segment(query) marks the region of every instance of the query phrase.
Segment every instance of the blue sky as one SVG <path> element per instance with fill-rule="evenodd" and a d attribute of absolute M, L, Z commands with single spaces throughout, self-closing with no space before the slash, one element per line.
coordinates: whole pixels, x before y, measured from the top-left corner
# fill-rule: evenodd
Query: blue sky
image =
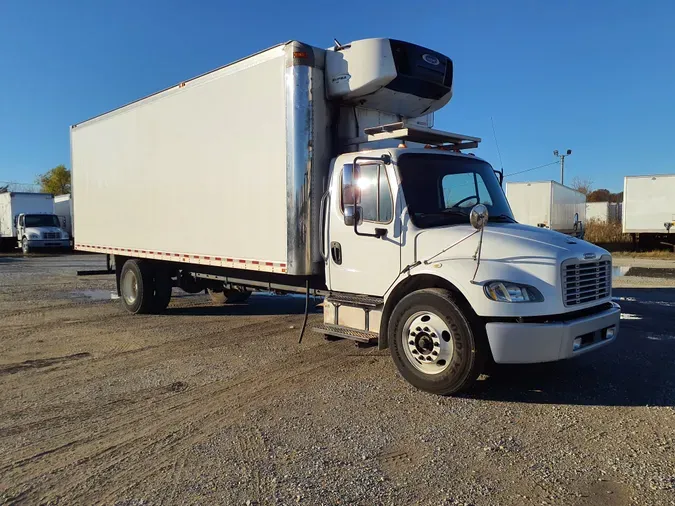
<path fill-rule="evenodd" d="M 77 122 L 285 40 L 296 39 L 322 47 L 330 46 L 334 37 L 344 42 L 367 37 L 394 37 L 430 47 L 451 57 L 455 64 L 454 99 L 436 115 L 436 128 L 483 137 L 484 141 L 477 153 L 497 167 L 501 166 L 490 125 L 493 118 L 506 174 L 554 161 L 552 149 L 574 150 L 566 163 L 566 183 L 576 176 L 594 180 L 594 186 L 620 192 L 625 174 L 675 173 L 675 1 L 508 1 L 458 2 L 447 0 L 405 2 L 391 1 L 327 1 L 103 0 L 0 0 L 0 181 L 33 182 L 35 175 L 61 163 L 70 166 L 68 126 Z M 560 170 L 554 165 L 512 177 L 516 180 L 558 179 Z"/>

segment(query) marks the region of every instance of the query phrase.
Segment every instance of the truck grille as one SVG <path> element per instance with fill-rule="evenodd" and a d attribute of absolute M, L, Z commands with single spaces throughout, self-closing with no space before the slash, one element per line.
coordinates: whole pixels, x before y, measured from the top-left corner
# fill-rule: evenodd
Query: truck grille
<path fill-rule="evenodd" d="M 582 304 L 609 297 L 611 290 L 611 259 L 604 257 L 598 261 L 592 262 L 579 262 L 575 260 L 571 260 L 563 264 L 562 270 L 564 302 L 566 306 L 573 306 Z"/>
<path fill-rule="evenodd" d="M 43 234 L 43 238 L 46 239 L 58 239 L 60 238 L 60 234 L 55 232 L 46 232 Z"/>

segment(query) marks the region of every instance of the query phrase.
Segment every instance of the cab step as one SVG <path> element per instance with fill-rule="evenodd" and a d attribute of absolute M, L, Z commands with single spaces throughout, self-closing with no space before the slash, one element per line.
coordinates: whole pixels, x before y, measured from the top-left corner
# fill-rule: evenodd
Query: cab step
<path fill-rule="evenodd" d="M 312 328 L 314 332 L 320 333 L 364 343 L 377 343 L 378 339 L 378 334 L 374 332 L 359 330 L 337 325 L 325 324 L 319 324 Z"/>
<path fill-rule="evenodd" d="M 336 305 L 347 305 L 357 307 L 375 308 L 384 304 L 384 300 L 382 297 L 345 293 L 341 293 L 331 292 L 325 300 Z"/>

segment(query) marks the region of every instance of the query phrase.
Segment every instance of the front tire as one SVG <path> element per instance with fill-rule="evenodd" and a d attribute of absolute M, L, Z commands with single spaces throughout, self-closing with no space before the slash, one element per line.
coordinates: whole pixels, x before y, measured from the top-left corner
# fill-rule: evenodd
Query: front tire
<path fill-rule="evenodd" d="M 453 299 L 452 293 L 446 289 L 430 288 L 413 292 L 402 299 L 393 310 L 388 326 L 389 344 L 392 357 L 401 375 L 415 387 L 428 392 L 441 395 L 453 394 L 468 389 L 482 372 L 484 351 L 472 329 L 467 318 Z"/>
<path fill-rule="evenodd" d="M 28 245 L 28 241 L 26 237 L 25 236 L 22 240 L 21 245 L 22 253 L 25 254 L 29 254 L 30 252 L 30 246 Z"/>

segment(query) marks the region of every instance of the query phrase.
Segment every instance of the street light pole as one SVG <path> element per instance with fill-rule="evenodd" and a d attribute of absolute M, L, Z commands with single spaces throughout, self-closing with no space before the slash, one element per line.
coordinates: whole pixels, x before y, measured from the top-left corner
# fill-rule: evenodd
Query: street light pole
<path fill-rule="evenodd" d="M 557 149 L 553 151 L 553 155 L 560 158 L 561 176 L 561 184 L 564 184 L 564 167 L 565 157 L 570 155 L 572 154 L 572 150 L 568 149 L 566 153 L 560 154 Z"/>

